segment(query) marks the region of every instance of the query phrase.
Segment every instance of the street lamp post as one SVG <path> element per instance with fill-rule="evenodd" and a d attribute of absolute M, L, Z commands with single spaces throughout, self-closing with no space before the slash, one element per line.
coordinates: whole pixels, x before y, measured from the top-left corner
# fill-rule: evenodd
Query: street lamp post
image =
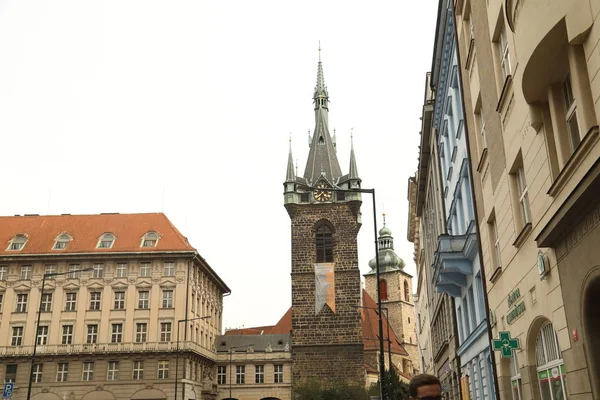
<path fill-rule="evenodd" d="M 180 345 L 179 332 L 179 328 L 181 323 L 186 322 L 198 320 L 211 318 L 210 314 L 209 316 L 205 316 L 187 319 L 178 320 L 177 326 L 177 330 L 176 335 L 177 335 L 176 346 L 176 353 L 175 376 L 175 385 L 174 390 L 175 394 L 174 399 L 177 400 L 177 396 L 178 392 L 177 390 L 178 384 L 178 371 L 179 351 Z M 182 393 L 184 390 L 183 381 L 182 383 Z M 184 379 L 185 377 L 185 366 L 184 368 Z M 184 394 L 181 395 L 184 397 Z"/>
<path fill-rule="evenodd" d="M 380 398 L 384 400 L 384 394 L 383 383 L 385 375 L 384 350 L 383 332 L 382 313 L 380 285 L 380 269 L 378 241 L 377 219 L 375 189 L 369 189 L 357 188 L 349 189 L 335 188 L 319 189 L 309 186 L 308 188 L 313 191 L 317 190 L 350 193 L 362 193 L 371 194 L 372 196 L 373 219 L 375 251 L 376 269 L 377 291 L 378 320 L 379 340 L 379 345 L 380 349 L 379 354 L 379 369 L 380 391 Z"/>
<path fill-rule="evenodd" d="M 32 387 L 34 370 L 35 366 L 35 359 L 37 350 L 37 346 L 39 335 L 39 329 L 43 304 L 44 290 L 46 278 L 49 277 L 71 274 L 93 270 L 93 268 L 86 268 L 84 269 L 72 270 L 64 272 L 48 273 L 44 273 L 41 286 L 37 320 L 35 327 L 34 342 L 33 353 L 31 359 L 31 366 L 29 379 L 27 396 L 27 400 L 30 400 Z"/>
<path fill-rule="evenodd" d="M 229 400 L 233 399 L 232 398 L 232 379 L 231 375 L 232 371 L 232 350 L 235 349 L 253 346 L 253 344 L 245 344 L 247 345 L 234 346 L 230 346 L 229 349 Z"/>

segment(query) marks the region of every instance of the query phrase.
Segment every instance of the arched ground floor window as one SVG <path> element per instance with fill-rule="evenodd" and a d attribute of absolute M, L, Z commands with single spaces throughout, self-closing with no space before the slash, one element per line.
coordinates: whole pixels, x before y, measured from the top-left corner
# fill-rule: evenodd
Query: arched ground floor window
<path fill-rule="evenodd" d="M 537 371 L 537 379 L 539 384 L 541 397 L 542 400 L 567 400 L 566 377 L 566 373 L 556 332 L 550 322 L 546 322 L 542 327 L 537 337 L 535 346 Z"/>

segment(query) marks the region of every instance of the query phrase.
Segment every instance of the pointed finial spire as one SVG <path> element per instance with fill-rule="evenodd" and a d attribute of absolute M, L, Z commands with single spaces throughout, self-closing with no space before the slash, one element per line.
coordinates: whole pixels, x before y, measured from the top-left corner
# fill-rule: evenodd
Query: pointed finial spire
<path fill-rule="evenodd" d="M 321 50 L 320 39 L 319 41 L 319 45 L 318 49 L 319 53 L 319 62 L 321 62 Z"/>
<path fill-rule="evenodd" d="M 350 157 L 349 178 L 351 179 L 355 179 L 360 180 L 358 173 L 357 165 L 353 145 L 353 129 L 355 128 L 351 128 L 351 153 Z"/>
<path fill-rule="evenodd" d="M 296 159 L 295 172 L 297 177 L 298 173 L 298 159 Z"/>
<path fill-rule="evenodd" d="M 310 149 L 311 145 L 311 140 L 312 142 L 311 138 L 310 129 L 308 129 L 308 144 Z"/>
<path fill-rule="evenodd" d="M 292 151 L 291 143 L 292 141 L 291 134 L 290 132 L 289 141 L 289 151 L 287 168 L 286 175 L 286 182 L 293 182 L 295 179 L 296 174 L 294 172 L 294 166 L 293 162 Z"/>
<path fill-rule="evenodd" d="M 319 43 L 319 58 L 317 76 L 317 82 L 315 88 L 313 99 L 315 102 L 315 109 L 322 107 L 327 109 L 328 95 L 327 88 L 324 82 L 323 69 L 321 59 L 321 51 L 320 40 Z"/>
<path fill-rule="evenodd" d="M 382 213 L 383 217 L 383 225 L 386 226 L 386 213 L 385 211 Z"/>

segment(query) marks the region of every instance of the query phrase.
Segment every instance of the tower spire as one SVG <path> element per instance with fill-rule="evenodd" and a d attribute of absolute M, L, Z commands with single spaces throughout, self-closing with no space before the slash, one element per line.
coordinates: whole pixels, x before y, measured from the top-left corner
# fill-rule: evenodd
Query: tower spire
<path fill-rule="evenodd" d="M 294 165 L 293 160 L 291 143 L 292 141 L 291 134 L 290 132 L 289 141 L 289 151 L 287 167 L 286 176 L 286 182 L 293 182 L 295 179 Z"/>
<path fill-rule="evenodd" d="M 350 158 L 349 177 L 350 179 L 354 179 L 358 180 L 361 178 L 359 178 L 357 166 L 355 154 L 353 146 L 353 128 L 351 128 L 351 151 Z"/>

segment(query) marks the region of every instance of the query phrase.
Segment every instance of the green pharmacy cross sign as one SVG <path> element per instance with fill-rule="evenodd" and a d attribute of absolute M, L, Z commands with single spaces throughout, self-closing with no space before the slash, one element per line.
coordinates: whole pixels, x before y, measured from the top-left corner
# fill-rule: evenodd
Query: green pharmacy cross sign
<path fill-rule="evenodd" d="M 520 349 L 519 339 L 511 338 L 509 331 L 500 331 L 499 334 L 499 339 L 492 340 L 493 344 L 494 351 L 501 351 L 502 357 L 511 358 L 513 355 L 513 350 Z"/>

